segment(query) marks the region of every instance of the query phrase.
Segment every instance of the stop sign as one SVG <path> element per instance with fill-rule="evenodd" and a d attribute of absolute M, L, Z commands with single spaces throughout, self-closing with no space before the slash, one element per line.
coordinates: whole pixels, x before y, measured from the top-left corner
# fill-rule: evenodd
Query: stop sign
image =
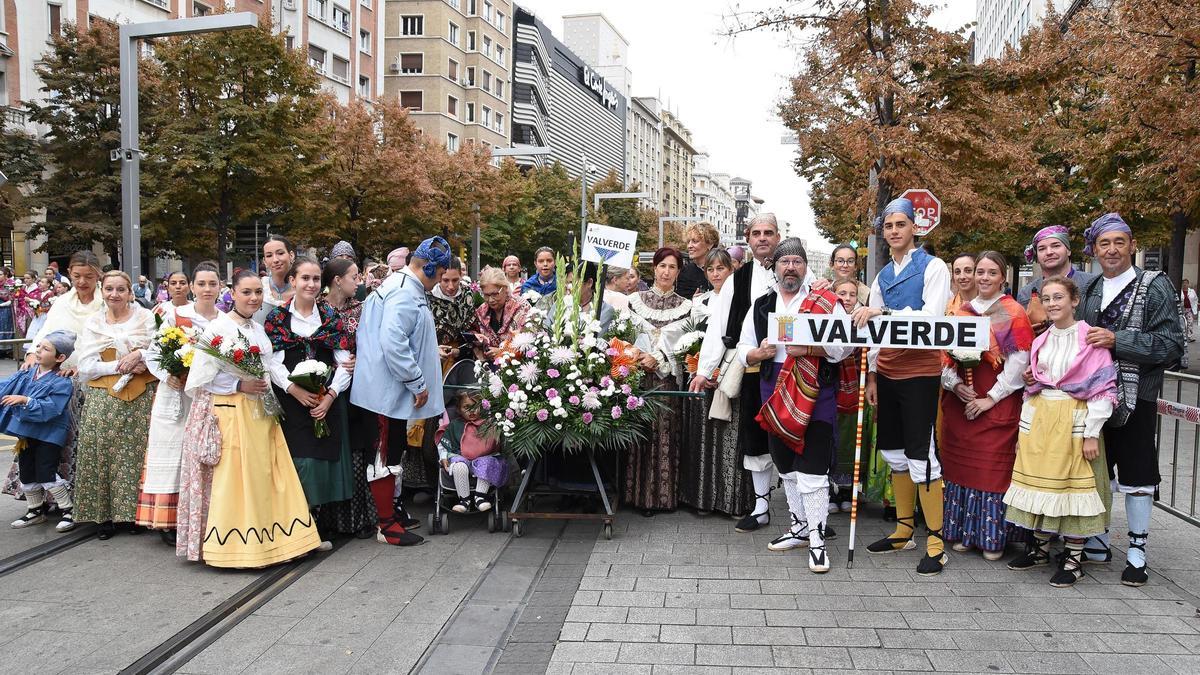
<path fill-rule="evenodd" d="M 915 220 L 915 236 L 925 236 L 940 224 L 941 214 L 941 203 L 932 192 L 926 189 L 909 189 L 901 196 L 908 199 L 913 203 Z"/>

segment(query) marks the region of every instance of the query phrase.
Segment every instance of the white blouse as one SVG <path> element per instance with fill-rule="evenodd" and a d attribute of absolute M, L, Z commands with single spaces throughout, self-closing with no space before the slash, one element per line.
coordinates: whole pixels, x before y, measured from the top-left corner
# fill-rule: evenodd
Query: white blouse
<path fill-rule="evenodd" d="M 216 359 L 202 352 L 196 352 L 186 385 L 186 390 L 189 394 L 196 389 L 203 388 L 212 394 L 223 395 L 234 394 L 241 379 L 238 375 L 232 373 Z M 264 365 L 269 372 L 270 379 L 275 382 L 280 375 L 277 371 L 282 370 L 282 377 L 285 382 L 288 373 L 282 366 L 276 367 L 274 364 L 272 344 L 260 324 L 251 320 L 248 325 L 243 325 L 226 314 L 222 314 L 211 322 L 205 332 L 229 335 L 236 331 L 247 339 L 249 345 L 260 348 Z"/>
<path fill-rule="evenodd" d="M 89 318 L 85 323 L 83 330 L 76 343 L 76 351 L 78 355 L 78 378 L 82 382 L 116 374 L 120 359 L 137 349 L 144 362 L 147 349 L 155 333 L 153 313 L 135 304 L 126 318 L 119 323 L 110 323 L 107 319 L 107 310 L 103 309 Z M 101 352 L 109 348 L 115 349 L 116 359 L 112 361 L 101 361 Z"/>
<path fill-rule="evenodd" d="M 172 306 L 162 313 L 164 325 L 177 325 L 177 316 L 182 316 L 191 321 L 194 331 L 198 335 L 208 328 L 211 321 L 196 312 L 192 303 L 179 307 Z M 152 344 L 149 353 L 145 359 L 146 366 L 150 373 L 163 383 L 171 376 L 159 366 L 157 344 Z"/>
<path fill-rule="evenodd" d="M 314 334 L 321 326 L 321 317 L 314 304 L 310 314 L 306 316 L 301 314 L 293 301 L 290 312 L 291 322 L 290 328 L 293 332 L 302 337 L 308 337 Z M 352 356 L 348 350 L 334 350 L 334 359 L 338 365 L 329 388 L 339 395 L 344 392 L 349 386 L 351 382 L 351 375 L 342 365 L 349 361 Z M 284 351 L 277 351 L 272 356 L 272 379 L 277 386 L 286 391 L 291 382 L 287 378 L 289 372 L 284 365 Z M 277 373 L 282 373 L 282 380 L 278 377 Z"/>
<path fill-rule="evenodd" d="M 1061 378 L 1075 358 L 1079 350 L 1078 329 L 1079 324 L 1075 323 L 1070 328 L 1062 329 L 1052 326 L 1048 329 L 1050 334 L 1039 351 L 1038 370 L 1056 382 Z M 1112 414 L 1113 406 L 1111 401 L 1107 399 L 1088 400 L 1084 434 L 1084 438 L 1098 438 L 1104 425 Z M 1045 389 L 1041 395 L 1051 398 L 1059 398 L 1067 396 L 1064 392 L 1054 389 Z"/>
<path fill-rule="evenodd" d="M 996 402 L 1024 388 L 1024 372 L 1029 366 L 1031 354 L 1027 351 L 1018 351 L 1010 354 L 1004 360 L 1001 372 L 997 375 L 997 381 L 986 395 Z M 958 375 L 957 368 L 951 367 L 944 367 L 941 379 L 943 389 L 952 390 L 963 381 Z M 990 299 L 982 299 L 977 297 L 969 302 L 979 316 L 985 315 L 986 311 L 1002 297 L 998 295 Z"/>

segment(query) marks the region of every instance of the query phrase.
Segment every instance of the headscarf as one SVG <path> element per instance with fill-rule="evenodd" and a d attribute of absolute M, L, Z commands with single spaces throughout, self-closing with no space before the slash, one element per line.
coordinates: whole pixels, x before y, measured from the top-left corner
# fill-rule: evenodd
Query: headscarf
<path fill-rule="evenodd" d="M 1112 212 L 1104 215 L 1096 219 L 1084 232 L 1085 245 L 1084 254 L 1090 257 L 1094 257 L 1093 247 L 1099 236 L 1112 232 L 1124 232 L 1132 238 L 1132 231 L 1128 225 L 1117 212 Z"/>
<path fill-rule="evenodd" d="M 808 258 L 803 243 L 799 238 L 791 237 L 782 241 L 777 247 L 774 254 L 774 259 L 777 260 L 783 257 L 790 256 L 797 256 L 803 259 L 807 263 Z"/>
<path fill-rule="evenodd" d="M 1066 248 L 1070 249 L 1069 231 L 1067 227 L 1060 225 L 1053 225 L 1041 229 L 1034 236 L 1031 243 L 1024 250 L 1024 256 L 1026 261 L 1030 263 L 1034 262 L 1036 257 L 1036 248 L 1039 243 L 1046 239 L 1058 239 Z"/>
<path fill-rule="evenodd" d="M 896 213 L 904 214 L 910 222 L 915 222 L 915 211 L 912 201 L 903 197 L 895 199 L 888 203 L 881 214 L 876 221 L 876 231 L 882 231 L 883 223 L 887 216 Z"/>
<path fill-rule="evenodd" d="M 451 261 L 451 252 L 448 242 L 440 236 L 436 236 L 424 240 L 418 247 L 413 256 L 427 261 L 422 270 L 425 276 L 431 279 L 435 277 L 437 268 L 449 269 Z"/>
<path fill-rule="evenodd" d="M 331 248 L 329 258 L 334 259 L 341 257 L 345 257 L 355 261 L 356 257 L 355 252 L 351 244 L 345 241 L 339 241 Z"/>
<path fill-rule="evenodd" d="M 510 260 L 516 262 L 519 267 L 520 263 L 519 258 L 515 255 L 510 255 L 505 257 L 502 263 L 502 268 L 507 265 Z"/>
<path fill-rule="evenodd" d="M 745 250 L 742 246 L 734 246 L 728 247 L 727 252 L 731 258 L 739 262 L 744 262 L 745 254 Z"/>
<path fill-rule="evenodd" d="M 75 333 L 63 330 L 56 330 L 47 334 L 43 339 L 51 343 L 58 354 L 62 355 L 66 358 L 70 358 L 73 352 L 76 339 Z"/>
<path fill-rule="evenodd" d="M 389 267 L 393 266 L 393 261 L 398 259 L 400 267 L 406 264 L 410 253 L 408 247 L 401 247 L 391 251 L 387 256 L 386 260 Z"/>

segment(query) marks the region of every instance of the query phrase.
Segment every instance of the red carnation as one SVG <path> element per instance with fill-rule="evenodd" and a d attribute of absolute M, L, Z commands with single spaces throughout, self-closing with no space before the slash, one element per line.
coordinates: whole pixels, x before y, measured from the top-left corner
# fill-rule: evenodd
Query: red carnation
<path fill-rule="evenodd" d="M 249 348 L 249 352 L 254 355 L 258 355 L 261 353 L 261 349 L 256 345 L 251 345 Z"/>
<path fill-rule="evenodd" d="M 241 363 L 245 356 L 245 351 L 241 349 L 235 349 L 232 355 L 234 363 Z"/>
<path fill-rule="evenodd" d="M 222 340 L 222 336 L 218 335 L 214 335 L 211 339 L 210 343 L 213 348 L 217 347 L 221 344 Z"/>

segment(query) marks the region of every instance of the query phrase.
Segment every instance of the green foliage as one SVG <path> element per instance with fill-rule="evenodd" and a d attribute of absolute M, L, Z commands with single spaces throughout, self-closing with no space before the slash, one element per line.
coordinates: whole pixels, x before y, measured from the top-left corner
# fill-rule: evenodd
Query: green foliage
<path fill-rule="evenodd" d="M 16 127 L 0 126 L 0 169 L 7 177 L 8 182 L 4 186 L 0 186 L 0 225 L 10 225 L 29 216 L 32 209 L 31 201 L 28 197 L 38 188 L 45 166 L 42 146 L 35 137 Z"/>

